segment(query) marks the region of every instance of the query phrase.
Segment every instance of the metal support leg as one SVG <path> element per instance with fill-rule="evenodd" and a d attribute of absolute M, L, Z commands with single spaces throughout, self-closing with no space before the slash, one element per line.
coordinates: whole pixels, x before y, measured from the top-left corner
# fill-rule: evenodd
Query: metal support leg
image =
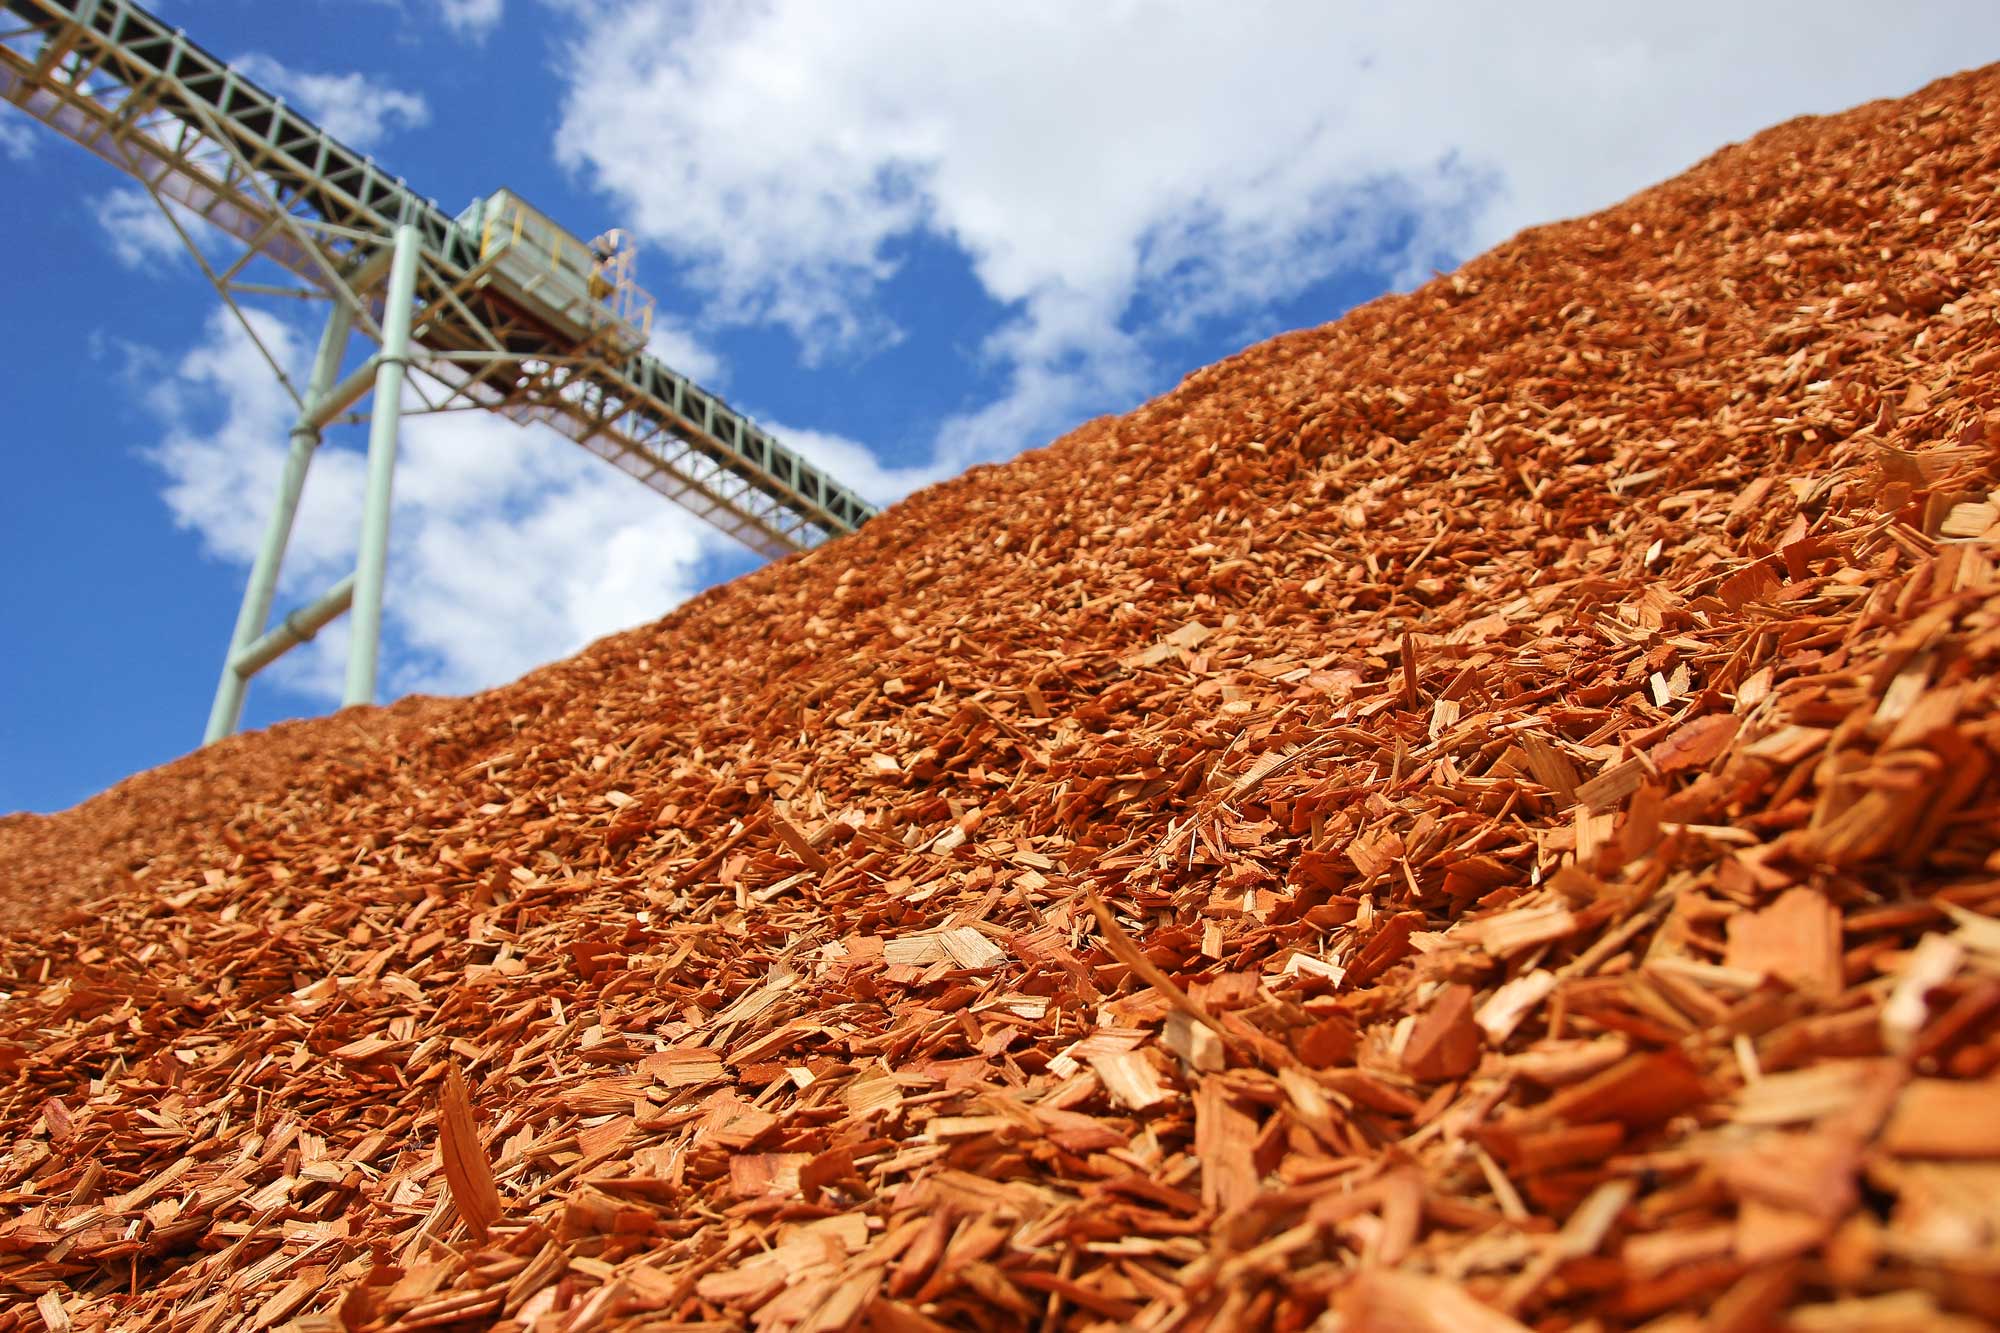
<path fill-rule="evenodd" d="M 313 420 L 314 410 L 338 374 L 352 324 L 353 307 L 336 299 L 324 329 L 307 384 L 305 403 L 293 428 L 278 494 L 258 553 L 254 561 L 224 663 L 204 735 L 205 744 L 235 732 L 239 724 L 248 677 L 235 662 L 239 653 L 263 634 L 311 458 L 320 441 L 320 428 Z"/>
<path fill-rule="evenodd" d="M 407 362 L 420 241 L 416 228 L 406 223 L 397 228 L 382 324 L 383 337 L 372 403 L 364 511 L 352 606 L 353 623 L 344 694 L 345 705 L 374 702 L 401 391 Z"/>
<path fill-rule="evenodd" d="M 267 666 L 292 648 L 310 641 L 321 629 L 348 610 L 352 602 L 354 578 L 350 573 L 318 600 L 284 615 L 276 627 L 268 631 L 241 651 L 233 661 L 237 671 L 246 678 Z"/>

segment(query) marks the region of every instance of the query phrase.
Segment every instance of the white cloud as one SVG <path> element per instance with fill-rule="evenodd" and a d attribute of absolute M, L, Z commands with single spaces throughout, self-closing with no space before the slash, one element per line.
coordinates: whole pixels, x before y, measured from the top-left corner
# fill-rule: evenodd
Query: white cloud
<path fill-rule="evenodd" d="M 273 93 L 295 102 L 326 131 L 349 146 L 364 150 L 398 129 L 420 127 L 429 121 L 429 107 L 423 95 L 394 87 L 361 73 L 331 74 L 295 70 L 265 54 L 253 53 L 234 61 L 234 67 Z"/>
<path fill-rule="evenodd" d="M 872 503 L 886 506 L 919 488 L 948 477 L 954 469 L 938 461 L 910 467 L 885 467 L 873 451 L 860 442 L 834 433 L 788 425 L 760 416 L 760 422 L 789 448 Z"/>
<path fill-rule="evenodd" d="M 458 693 L 503 682 L 603 635 L 660 616 L 699 588 L 701 561 L 729 543 L 702 522 L 547 429 L 521 429 L 496 416 L 475 412 L 406 418 L 402 424 L 385 611 L 383 697 L 413 691 Z M 245 571 L 258 546 L 286 448 L 293 407 L 238 325 L 217 311 L 202 342 L 182 359 L 152 399 L 167 431 L 147 455 L 167 478 L 163 496 L 177 524 L 198 534 L 209 553 Z M 365 470 L 365 428 L 332 431 L 313 463 L 284 570 L 277 614 L 313 598 L 352 570 Z M 345 618 L 272 668 L 290 686 L 331 701 L 340 696 L 346 647 Z M 260 334 L 284 362 L 298 366 L 311 348 L 305 334 L 255 311 Z M 218 653 L 229 627 L 216 625 Z"/>
<path fill-rule="evenodd" d="M 0 104 L 0 157 L 16 162 L 25 162 L 34 154 L 37 136 L 34 125 L 10 104 Z"/>
<path fill-rule="evenodd" d="M 904 0 L 617 3 L 580 8 L 557 151 L 562 162 L 617 198 L 636 227 L 708 286 L 711 318 L 780 325 L 798 334 L 806 356 L 862 352 L 898 335 L 883 289 L 911 241 L 955 246 L 1004 320 L 982 352 L 1006 372 L 1000 398 L 940 427 L 939 459 L 961 461 L 1010 453 L 1093 411 L 1156 386 L 1146 344 L 1210 316 L 1241 320 L 1345 271 L 1407 282 L 1529 224 L 1599 208 L 1779 119 L 1905 92 L 2000 44 L 2000 7 L 1960 0 L 1921 7 L 1889 25 L 1863 0 L 1696 0 L 1651 8 L 1556 0 L 1520 5 L 1275 3 L 1246 6 L 1107 4 L 937 5 Z"/>
<path fill-rule="evenodd" d="M 247 567 L 258 548 L 287 447 L 294 406 L 267 365 L 226 309 L 212 311 L 204 339 L 154 384 L 148 400 L 167 423 L 167 432 L 146 454 L 168 477 L 164 497 L 178 524 L 198 533 L 210 555 Z M 317 455 L 294 530 L 285 575 L 287 589 L 315 596 L 349 568 L 364 475 L 362 455 L 350 449 L 325 448 Z M 311 346 L 292 327 L 253 310 L 260 337 L 279 360 L 290 366 L 300 365 Z"/>
<path fill-rule="evenodd" d="M 97 197 L 93 202 L 94 217 L 103 230 L 117 261 L 128 269 L 153 269 L 184 254 L 184 246 L 179 233 L 144 188 L 137 185 L 117 188 Z M 184 225 L 192 219 L 182 211 Z"/>
<path fill-rule="evenodd" d="M 503 0 L 440 0 L 441 11 L 447 24 L 460 35 L 482 40 L 502 19 L 504 6 Z"/>
<path fill-rule="evenodd" d="M 727 367 L 720 355 L 704 344 L 685 326 L 656 313 L 645 349 L 657 359 L 685 376 L 710 387 L 718 387 L 727 381 Z"/>
<path fill-rule="evenodd" d="M 187 237 L 203 250 L 207 263 L 219 270 L 241 253 L 241 243 L 176 200 L 168 199 L 165 206 L 179 223 L 179 231 L 152 196 L 140 185 L 130 185 L 113 189 L 91 200 L 92 213 L 116 259 L 123 267 L 159 275 L 176 267 L 187 253 Z"/>

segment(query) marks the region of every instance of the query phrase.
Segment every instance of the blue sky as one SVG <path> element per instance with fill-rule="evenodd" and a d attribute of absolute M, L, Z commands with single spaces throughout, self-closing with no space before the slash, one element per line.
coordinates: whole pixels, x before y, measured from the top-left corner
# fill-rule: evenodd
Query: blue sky
<path fill-rule="evenodd" d="M 1218 357 L 1421 279 L 1529 224 L 1600 208 L 1776 120 L 1895 94 L 2000 53 L 2000 6 L 1940 2 L 1912 7 L 1885 33 L 1871 4 L 1586 5 L 1038 4 L 936 6 L 901 0 L 640 3 L 606 0 L 171 0 L 171 21 L 453 210 L 504 184 L 586 237 L 615 224 L 639 234 L 641 280 L 660 300 L 657 350 L 874 497 L 888 501 L 929 480 L 1042 443 L 1090 415 L 1130 407 Z M 290 416 L 268 373 L 142 195 L 96 158 L 0 105 L 1 441 L 11 473 L 0 529 L 0 809 L 59 809 L 197 742 Z M 554 434 L 458 415 L 408 423 L 394 532 L 383 692 L 470 692 L 658 614 L 756 559 Z M 363 430 L 333 429 L 316 465 L 279 609 L 307 600 L 350 568 Z M 336 702 L 344 641 L 338 626 L 252 683 L 247 724 L 322 713 Z M 316 332 L 304 311 L 274 308 L 259 325 L 284 357 L 302 361 Z"/>

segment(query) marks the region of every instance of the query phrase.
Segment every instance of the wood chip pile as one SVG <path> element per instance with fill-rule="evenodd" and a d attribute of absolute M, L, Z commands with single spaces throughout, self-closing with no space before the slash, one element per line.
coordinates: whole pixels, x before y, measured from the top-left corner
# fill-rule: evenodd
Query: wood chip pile
<path fill-rule="evenodd" d="M 0 816 L 0 928 L 41 920 L 119 889 L 152 860 L 170 851 L 180 857 L 195 851 L 245 805 L 274 800 L 296 785 L 338 801 L 379 780 L 397 749 L 421 741 L 424 727 L 451 710 L 452 701 L 413 696 L 382 710 L 352 710 L 337 717 L 306 722 L 283 722 L 263 732 L 229 737 L 169 767 L 137 774 L 55 820 L 20 814 Z"/>
<path fill-rule="evenodd" d="M 2000 66 L 1838 117 L 1786 124 L 1596 218 L 1532 230 L 1448 277 L 1226 360 L 1139 411 L 920 494 L 849 539 L 759 572 L 508 688 L 427 713 L 338 782 L 324 766 L 182 837 L 164 820 L 97 856 L 85 811 L 9 827 L 15 896 L 113 892 L 7 941 L 0 955 L 0 1329 L 847 1329 L 1757 1330 L 1954 1333 L 2000 1322 L 2000 728 L 1993 710 L 2000 630 Z M 142 780 L 160 809 L 198 805 L 209 774 L 183 763 Z M 67 862 L 19 872 L 21 844 L 62 838 Z"/>

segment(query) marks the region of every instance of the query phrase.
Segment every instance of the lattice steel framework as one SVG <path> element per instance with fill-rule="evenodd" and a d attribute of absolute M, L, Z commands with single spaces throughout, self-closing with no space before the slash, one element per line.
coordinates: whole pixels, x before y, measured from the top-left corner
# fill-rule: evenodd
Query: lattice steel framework
<path fill-rule="evenodd" d="M 300 408 L 283 493 L 245 598 L 208 729 L 209 739 L 236 729 L 247 677 L 354 604 L 357 621 L 380 617 L 380 544 L 386 541 L 388 488 L 404 366 L 423 411 L 490 409 L 521 423 L 543 422 L 766 556 L 803 550 L 860 525 L 875 509 L 707 391 L 630 342 L 630 327 L 608 317 L 586 330 L 500 278 L 500 258 L 480 235 L 129 0 L 0 0 L 0 96 L 135 178 L 151 194 Z M 380 482 L 379 508 L 366 517 L 357 575 L 265 631 L 298 490 L 322 430 L 372 392 L 371 480 Z M 329 300 L 333 307 L 311 379 L 298 386 L 237 303 L 244 296 Z M 356 624 L 369 660 L 350 660 L 349 703 L 373 697 L 373 626 Z M 342 376 L 351 331 L 382 348 Z"/>

